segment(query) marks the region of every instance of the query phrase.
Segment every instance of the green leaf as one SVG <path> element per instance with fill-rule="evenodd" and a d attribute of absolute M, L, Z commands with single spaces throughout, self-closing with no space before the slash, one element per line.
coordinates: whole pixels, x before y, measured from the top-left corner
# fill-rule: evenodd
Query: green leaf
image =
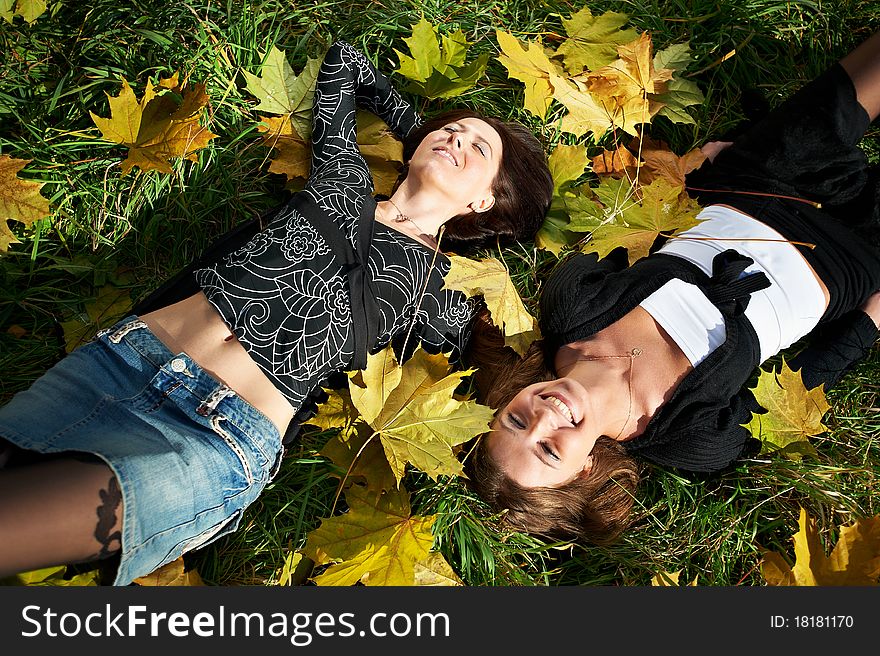
<path fill-rule="evenodd" d="M 631 42 L 639 35 L 635 29 L 621 29 L 629 20 L 627 15 L 615 12 L 606 12 L 599 16 L 594 17 L 589 9 L 585 7 L 568 19 L 563 19 L 562 23 L 569 38 L 558 47 L 557 53 L 563 57 L 566 69 L 575 75 L 586 69 L 592 71 L 608 64 L 618 57 L 617 46 Z"/>
<path fill-rule="evenodd" d="M 488 63 L 488 54 L 481 55 L 469 64 L 465 64 L 466 54 L 469 45 L 462 31 L 458 30 L 450 35 L 442 35 L 438 44 L 438 33 L 432 24 L 423 17 L 413 27 L 411 37 L 403 39 L 410 49 L 411 57 L 395 49 L 400 63 L 396 72 L 409 79 L 410 83 L 405 88 L 414 94 L 433 99 L 454 97 L 473 87 L 484 73 Z"/>

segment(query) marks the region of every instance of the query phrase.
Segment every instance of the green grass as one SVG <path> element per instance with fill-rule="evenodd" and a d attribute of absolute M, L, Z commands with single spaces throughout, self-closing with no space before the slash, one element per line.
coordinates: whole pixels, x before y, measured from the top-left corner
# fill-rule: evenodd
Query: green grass
<path fill-rule="evenodd" d="M 198 254 L 216 235 L 280 201 L 285 182 L 271 173 L 240 70 L 253 71 L 272 44 L 284 50 L 296 70 L 338 37 L 354 43 L 390 74 L 420 13 L 431 22 L 462 29 L 473 44 L 470 54 L 492 53 L 487 75 L 476 88 L 449 102 L 411 98 L 424 113 L 462 104 L 528 124 L 552 147 L 563 140 L 550 120 L 546 127 L 522 110 L 523 89 L 496 59 L 495 28 L 557 46 L 563 33 L 562 22 L 583 4 L 521 0 L 475 0 L 396 3 L 380 1 L 119 2 L 96 0 L 63 3 L 30 25 L 0 23 L 0 154 L 30 160 L 23 177 L 44 182 L 43 193 L 52 202 L 53 216 L 29 231 L 17 229 L 20 239 L 0 261 L 0 404 L 28 385 L 65 353 L 60 323 L 83 315 L 86 305 L 109 280 L 128 289 L 135 301 Z M 725 475 L 695 482 L 650 466 L 640 487 L 633 528 L 611 548 L 568 547 L 499 531 L 495 519 L 461 481 L 434 482 L 415 471 L 406 478 L 416 513 L 437 514 L 436 544 L 465 582 L 474 585 L 646 585 L 658 571 L 682 571 L 682 580 L 708 585 L 762 585 L 759 562 L 764 548 L 789 554 L 801 506 L 817 519 L 826 545 L 835 542 L 839 525 L 880 513 L 871 491 L 880 472 L 880 355 L 876 350 L 830 393 L 829 433 L 814 440 L 820 457 L 795 462 L 776 457 L 747 460 Z M 589 2 L 594 14 L 610 9 L 628 14 L 634 28 L 650 31 L 657 48 L 689 39 L 695 58 L 692 77 L 705 93 L 706 103 L 695 109 L 696 127 L 655 120 L 651 133 L 680 153 L 726 134 L 745 118 L 739 101 L 745 89 L 759 89 L 774 105 L 880 27 L 876 1 L 683 0 Z M 309 429 L 290 449 L 280 473 L 246 514 L 238 532 L 186 557 L 209 585 L 275 584 L 284 559 L 331 510 L 337 482 L 331 466 L 318 453 L 327 435 Z M 206 84 L 211 99 L 209 128 L 220 136 L 199 154 L 199 162 L 177 162 L 172 175 L 120 174 L 121 149 L 102 140 L 88 113 L 108 115 L 106 93 L 117 94 L 122 76 L 141 94 L 146 79 L 178 71 Z M 536 312 L 541 281 L 556 259 L 525 243 L 502 254 L 528 307 Z M 880 131 L 874 126 L 863 143 L 873 162 L 880 156 Z"/>

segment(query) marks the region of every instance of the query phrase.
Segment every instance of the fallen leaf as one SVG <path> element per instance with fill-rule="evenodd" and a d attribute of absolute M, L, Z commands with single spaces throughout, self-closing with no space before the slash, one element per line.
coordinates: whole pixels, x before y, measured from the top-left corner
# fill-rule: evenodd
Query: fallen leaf
<path fill-rule="evenodd" d="M 666 143 L 647 138 L 641 139 L 637 138 L 630 144 L 629 149 L 644 161 L 639 170 L 639 182 L 643 185 L 649 184 L 656 179 L 662 179 L 673 185 L 684 187 L 686 183 L 686 175 L 701 166 L 706 157 L 698 147 L 680 156 L 671 151 Z"/>
<path fill-rule="evenodd" d="M 311 166 L 311 149 L 309 143 L 298 134 L 288 116 L 275 117 L 261 116 L 261 122 L 256 129 L 264 134 L 263 143 L 276 151 L 276 155 L 271 161 L 268 172 L 282 174 L 289 180 L 304 180 L 308 178 Z"/>
<path fill-rule="evenodd" d="M 696 217 L 699 207 L 687 197 L 683 202 L 681 194 L 682 189 L 659 179 L 636 190 L 627 179 L 604 178 L 594 191 L 603 207 L 592 216 L 586 214 L 573 219 L 569 226 L 570 230 L 590 233 L 590 238 L 582 248 L 583 252 L 596 252 L 601 259 L 617 247 L 626 247 L 629 265 L 647 255 L 659 235 L 671 237 L 699 223 Z M 636 197 L 636 191 L 640 192 L 641 198 Z"/>
<path fill-rule="evenodd" d="M 462 580 L 454 571 L 445 558 L 438 552 L 431 552 L 425 560 L 414 563 L 414 584 L 420 586 L 460 586 L 464 585 Z"/>
<path fill-rule="evenodd" d="M 25 586 L 81 587 L 99 586 L 100 570 L 92 570 L 66 578 L 68 569 L 67 565 L 61 565 L 24 572 L 15 575 L 0 581 L 0 585 Z"/>
<path fill-rule="evenodd" d="M 14 159 L 5 155 L 0 155 L 0 253 L 7 252 L 10 244 L 20 242 L 9 227 L 7 221 L 12 220 L 22 223 L 27 227 L 51 214 L 48 200 L 39 193 L 45 183 L 26 180 L 19 178 L 18 174 L 31 160 Z"/>
<path fill-rule="evenodd" d="M 319 453 L 346 472 L 340 483 L 343 487 L 353 484 L 363 484 L 371 492 L 377 493 L 397 488 L 397 479 L 388 462 L 381 441 L 373 439 L 373 431 L 365 424 L 359 422 L 352 430 L 343 432 L 329 439 Z"/>
<path fill-rule="evenodd" d="M 666 117 L 676 123 L 695 124 L 693 117 L 686 111 L 687 107 L 702 104 L 705 99 L 703 93 L 695 83 L 677 75 L 687 69 L 692 60 L 689 42 L 674 44 L 657 53 L 654 58 L 654 67 L 658 70 L 667 69 L 673 71 L 672 80 L 660 83 L 655 90 L 654 100 L 662 104 L 658 114 Z"/>
<path fill-rule="evenodd" d="M 302 563 L 305 561 L 303 554 L 297 551 L 290 550 L 285 558 L 285 562 L 280 569 L 277 576 L 278 586 L 287 586 L 298 585 L 303 581 L 298 581 L 297 571 Z"/>
<path fill-rule="evenodd" d="M 651 584 L 653 586 L 668 587 L 677 587 L 680 585 L 679 581 L 681 569 L 671 573 L 663 571 L 652 577 Z M 697 577 L 696 575 L 688 586 L 691 587 L 697 587 Z"/>
<path fill-rule="evenodd" d="M 98 330 L 108 327 L 119 319 L 123 318 L 131 308 L 132 303 L 129 290 L 109 285 L 105 285 L 99 289 L 95 299 L 85 304 L 85 317 L 76 317 L 60 323 L 64 335 L 65 347 L 68 353 L 90 340 Z"/>
<path fill-rule="evenodd" d="M 815 521 L 801 507 L 799 521 L 799 530 L 793 537 L 795 549 L 795 566 L 789 567 L 782 555 L 769 551 L 765 552 L 762 564 L 762 573 L 769 586 L 876 586 L 880 575 L 880 515 L 865 519 L 860 519 L 850 525 L 840 527 L 838 540 L 830 555 L 826 556 Z"/>
<path fill-rule="evenodd" d="M 399 177 L 403 163 L 403 145 L 386 123 L 372 112 L 364 111 L 359 111 L 356 116 L 357 128 L 357 141 L 360 153 L 367 163 L 373 177 L 375 193 L 390 196 Z"/>
<path fill-rule="evenodd" d="M 183 556 L 170 562 L 149 574 L 134 579 L 133 583 L 141 586 L 152 587 L 204 586 L 204 584 L 200 576 L 196 570 L 185 571 Z"/>
<path fill-rule="evenodd" d="M 460 401 L 453 395 L 461 380 L 473 373 L 472 369 L 451 372 L 448 358 L 442 354 L 430 355 L 419 346 L 403 366 L 399 366 L 391 346 L 369 356 L 366 369 L 349 374 L 349 390 L 353 404 L 381 442 L 398 487 L 408 462 L 435 480 L 440 475 L 463 476 L 463 470 L 453 451 L 454 447 L 486 431 L 493 416 L 492 410 L 471 400 Z"/>
<path fill-rule="evenodd" d="M 451 267 L 444 278 L 444 288 L 458 290 L 469 296 L 482 295 L 492 321 L 501 330 L 505 337 L 505 343 L 522 356 L 540 335 L 536 319 L 526 309 L 504 263 L 494 258 L 487 258 L 479 260 L 453 255 L 449 255 Z"/>
<path fill-rule="evenodd" d="M 302 552 L 318 565 L 334 563 L 313 580 L 319 586 L 349 586 L 361 582 L 368 586 L 415 585 L 416 563 L 422 563 L 428 558 L 433 542 L 432 527 L 437 516 L 411 516 L 409 493 L 404 490 L 393 490 L 377 496 L 355 485 L 346 490 L 345 497 L 349 510 L 341 515 L 323 519 L 320 526 L 309 534 Z"/>
<path fill-rule="evenodd" d="M 558 67 L 550 61 L 540 42 L 529 42 L 526 47 L 509 33 L 497 30 L 495 35 L 502 53 L 496 58 L 508 71 L 508 77 L 523 82 L 525 86 L 524 109 L 542 120 L 546 118 L 547 112 L 553 100 L 553 87 L 550 80 L 551 73 L 555 71 L 559 74 Z"/>
<path fill-rule="evenodd" d="M 412 36 L 404 39 L 410 50 L 412 57 L 394 49 L 399 59 L 399 68 L 395 71 L 411 81 L 405 88 L 412 93 L 431 99 L 454 97 L 473 87 L 484 73 L 488 63 L 488 54 L 480 55 L 469 64 L 464 64 L 469 43 L 460 29 L 449 35 L 442 35 L 438 44 L 438 33 L 432 24 L 422 17 L 418 23 L 412 26 Z"/>
<path fill-rule="evenodd" d="M 287 116 L 296 132 L 304 140 L 310 139 L 313 101 L 317 77 L 322 60 L 309 58 L 299 75 L 295 74 L 284 53 L 273 45 L 263 62 L 259 77 L 246 71 L 242 71 L 247 83 L 247 90 L 261 101 L 253 110 Z"/>
<path fill-rule="evenodd" d="M 170 159 L 183 158 L 197 162 L 196 151 L 207 146 L 209 141 L 217 136 L 198 123 L 208 100 L 204 84 L 179 85 L 176 72 L 172 78 L 161 79 L 158 87 L 154 87 L 149 80 L 143 97 L 139 102 L 127 81 L 123 80 L 123 86 L 118 96 L 114 97 L 107 94 L 110 107 L 110 118 L 103 118 L 92 112 L 89 113 L 105 140 L 128 147 L 128 155 L 121 165 L 122 174 L 126 175 L 135 165 L 143 171 L 155 170 L 171 174 Z M 178 104 L 177 97 L 182 98 Z"/>
<path fill-rule="evenodd" d="M 635 173 L 639 167 L 639 160 L 625 147 L 621 145 L 612 151 L 606 150 L 592 158 L 592 169 L 597 175 L 606 174 L 616 178 L 626 177 L 633 178 Z M 640 179 L 643 184 L 644 180 Z"/>
<path fill-rule="evenodd" d="M 563 57 L 567 71 L 576 74 L 586 69 L 592 71 L 610 63 L 617 58 L 617 46 L 631 42 L 639 34 L 633 29 L 622 29 L 629 19 L 627 15 L 610 11 L 594 17 L 589 8 L 585 7 L 567 19 L 561 19 L 568 38 L 557 48 L 557 53 Z"/>
<path fill-rule="evenodd" d="M 822 385 L 808 391 L 803 383 L 800 371 L 793 371 L 783 359 L 780 371 L 761 371 L 757 384 L 753 391 L 758 404 L 768 412 L 760 414 L 754 412 L 749 423 L 745 425 L 756 439 L 761 440 L 761 453 L 775 452 L 798 443 L 807 443 L 801 447 L 809 445 L 808 437 L 820 434 L 828 430 L 821 420 L 830 408 Z M 785 453 L 792 459 L 799 460 L 801 453 L 790 449 Z M 815 450 L 810 446 L 807 452 L 815 454 Z"/>
<path fill-rule="evenodd" d="M 550 170 L 554 186 L 554 194 L 558 195 L 563 190 L 567 188 L 582 176 L 590 162 L 586 149 L 583 145 L 570 145 L 560 144 L 553 149 L 548 158 L 548 166 Z"/>
<path fill-rule="evenodd" d="M 21 16 L 28 24 L 32 23 L 47 10 L 47 5 L 46 0 L 0 0 L 0 17 L 4 18 L 8 23 L 12 24 L 15 15 Z"/>

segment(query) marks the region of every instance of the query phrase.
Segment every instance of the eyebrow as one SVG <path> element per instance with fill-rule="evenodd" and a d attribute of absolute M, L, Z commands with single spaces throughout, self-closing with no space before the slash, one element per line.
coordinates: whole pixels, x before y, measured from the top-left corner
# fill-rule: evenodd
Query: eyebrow
<path fill-rule="evenodd" d="M 552 469 L 557 469 L 556 465 L 547 459 L 546 454 L 539 444 L 536 444 L 534 449 L 530 450 L 533 455 L 544 465 Z M 508 430 L 515 431 L 515 432 L 521 430 L 512 423 L 509 413 L 506 412 L 501 415 L 502 422 Z"/>

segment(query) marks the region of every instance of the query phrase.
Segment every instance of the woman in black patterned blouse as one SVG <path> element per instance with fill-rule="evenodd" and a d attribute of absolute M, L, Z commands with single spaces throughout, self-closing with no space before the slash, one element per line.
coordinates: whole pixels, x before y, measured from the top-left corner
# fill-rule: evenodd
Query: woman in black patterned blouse
<path fill-rule="evenodd" d="M 367 354 L 406 339 L 457 358 L 464 346 L 476 306 L 460 292 L 442 289 L 449 260 L 439 251 L 449 244 L 461 249 L 509 240 L 533 238 L 550 203 L 552 184 L 542 146 L 527 129 L 464 110 L 448 113 L 425 124 L 359 50 L 338 42 L 327 51 L 318 77 L 313 114 L 312 163 L 309 181 L 262 227 L 254 223 L 176 278 L 173 303 L 162 293 L 67 357 L 0 410 L 0 444 L 12 444 L 10 463 L 0 474 L 0 575 L 52 564 L 87 561 L 121 553 L 114 583 L 121 586 L 235 529 L 243 513 L 278 470 L 283 452 L 282 438 L 310 395 L 336 373 L 364 367 Z M 376 113 L 403 139 L 407 174 L 389 199 L 374 199 L 371 174 L 357 147 L 355 112 L 359 106 Z"/>

